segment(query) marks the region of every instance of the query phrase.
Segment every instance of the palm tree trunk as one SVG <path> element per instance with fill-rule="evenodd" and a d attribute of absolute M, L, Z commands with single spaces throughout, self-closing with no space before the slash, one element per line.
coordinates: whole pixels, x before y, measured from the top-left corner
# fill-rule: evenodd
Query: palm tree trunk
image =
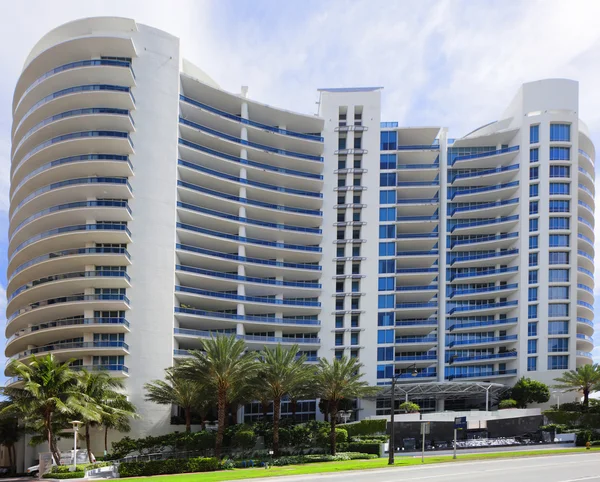
<path fill-rule="evenodd" d="M 232 425 L 237 425 L 238 423 L 238 414 L 239 404 L 237 403 L 235 403 L 231 405 L 231 411 Z"/>
<path fill-rule="evenodd" d="M 291 399 L 290 402 L 291 405 L 292 419 L 294 423 L 296 422 L 297 404 L 297 400 L 295 399 Z"/>
<path fill-rule="evenodd" d="M 190 407 L 186 407 L 184 410 L 185 416 L 185 421 L 186 429 L 185 429 L 187 433 L 190 433 L 191 431 L 191 409 Z"/>
<path fill-rule="evenodd" d="M 223 440 L 224 436 L 225 424 L 226 396 L 225 389 L 218 389 L 218 427 L 216 440 L 215 447 L 215 457 L 220 458 L 221 456 Z"/>
<path fill-rule="evenodd" d="M 583 399 L 583 403 L 584 407 L 588 408 L 589 406 L 589 395 L 590 391 L 588 388 L 584 388 L 583 393 L 584 397 Z"/>
<path fill-rule="evenodd" d="M 13 473 L 13 469 L 15 464 L 14 462 L 14 458 L 13 453 L 14 455 L 13 449 L 14 451 L 14 444 L 13 446 L 12 444 L 7 446 L 8 455 L 9 459 L 9 465 L 10 469 L 9 469 L 11 474 Z"/>
<path fill-rule="evenodd" d="M 104 454 L 106 455 L 108 452 L 108 426 L 105 426 L 104 431 Z"/>
<path fill-rule="evenodd" d="M 336 455 L 336 426 L 338 407 L 338 401 L 329 401 L 330 417 L 330 425 L 331 429 L 330 434 L 330 441 L 331 455 Z"/>
<path fill-rule="evenodd" d="M 274 456 L 277 457 L 279 456 L 279 425 L 281 410 L 281 397 L 275 397 L 273 401 L 273 448 Z"/>
<path fill-rule="evenodd" d="M 61 465 L 60 455 L 60 451 L 58 450 L 52 429 L 51 425 L 52 421 L 52 411 L 47 411 L 45 415 L 45 422 L 48 439 L 49 450 L 52 454 L 55 462 L 57 466 Z"/>
<path fill-rule="evenodd" d="M 263 414 L 263 419 L 266 420 L 268 416 L 268 411 L 269 401 L 267 400 L 262 400 L 261 403 Z"/>
<path fill-rule="evenodd" d="M 85 427 L 85 433 L 86 447 L 88 454 L 88 460 L 91 464 L 93 459 L 91 449 L 90 430 L 89 432 L 90 424 L 86 422 Z"/>

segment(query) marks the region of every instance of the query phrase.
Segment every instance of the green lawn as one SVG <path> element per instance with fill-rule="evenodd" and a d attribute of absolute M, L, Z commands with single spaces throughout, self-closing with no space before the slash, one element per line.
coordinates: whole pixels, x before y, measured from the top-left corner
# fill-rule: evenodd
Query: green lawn
<path fill-rule="evenodd" d="M 371 469 L 378 469 L 388 467 L 386 458 L 368 460 L 358 460 L 338 462 L 327 462 L 279 467 L 273 467 L 267 470 L 263 468 L 237 469 L 217 472 L 160 476 L 166 482 L 218 482 L 234 480 L 291 475 L 315 474 L 331 472 Z M 482 453 L 480 454 L 462 455 L 458 452 L 458 461 L 480 460 L 491 459 L 525 457 L 544 455 L 551 455 L 581 453 L 590 452 L 583 448 L 568 448 L 552 450 L 537 450 L 514 452 Z M 396 457 L 395 467 L 415 465 L 421 465 L 421 456 L 410 457 L 406 456 Z M 424 464 L 446 463 L 453 462 L 452 456 L 427 456 Z M 145 477 L 141 478 L 135 478 L 136 482 L 141 481 L 156 481 L 157 477 Z M 600 452 L 600 447 L 593 447 L 591 451 Z"/>

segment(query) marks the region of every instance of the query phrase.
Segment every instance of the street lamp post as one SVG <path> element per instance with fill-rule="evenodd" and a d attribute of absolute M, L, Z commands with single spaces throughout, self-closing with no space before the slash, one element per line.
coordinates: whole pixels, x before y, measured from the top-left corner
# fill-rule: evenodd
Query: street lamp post
<path fill-rule="evenodd" d="M 78 429 L 82 422 L 76 420 L 69 422 L 73 425 L 74 439 L 73 461 L 71 471 L 75 472 L 76 471 L 77 461 L 77 441 Z"/>
<path fill-rule="evenodd" d="M 394 418 L 395 412 L 395 393 L 396 381 L 401 375 L 401 373 L 392 377 L 391 388 L 391 393 L 390 400 L 391 398 L 390 429 L 390 439 L 388 445 L 388 465 L 394 465 L 395 445 L 395 422 Z M 416 364 L 413 364 L 406 369 L 408 370 L 412 368 L 411 376 L 415 377 L 419 374 L 416 369 Z"/>

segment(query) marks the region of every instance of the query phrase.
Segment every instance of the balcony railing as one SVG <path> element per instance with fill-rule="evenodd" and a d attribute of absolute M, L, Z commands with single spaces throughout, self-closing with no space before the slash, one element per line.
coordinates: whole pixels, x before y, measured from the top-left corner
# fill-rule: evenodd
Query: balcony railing
<path fill-rule="evenodd" d="M 474 221 L 462 222 L 456 224 L 450 228 L 450 232 L 453 232 L 457 229 L 463 229 L 472 227 L 485 226 L 515 221 L 518 221 L 520 215 L 511 215 L 513 216 L 502 217 L 494 219 L 478 220 Z"/>
<path fill-rule="evenodd" d="M 593 328 L 594 326 L 594 322 L 591 320 L 587 319 L 583 317 L 577 317 L 577 322 L 585 324 Z"/>
<path fill-rule="evenodd" d="M 483 293 L 490 293 L 503 291 L 507 290 L 518 289 L 518 283 L 513 283 L 511 284 L 483 288 L 465 289 L 453 290 L 450 297 L 457 296 L 472 294 Z"/>
<path fill-rule="evenodd" d="M 593 337 L 582 334 L 577 333 L 576 336 L 577 339 L 586 341 L 592 343 L 594 343 Z"/>
<path fill-rule="evenodd" d="M 518 374 L 516 369 L 511 369 L 509 370 L 487 371 L 483 372 L 465 373 L 450 375 L 446 378 L 449 380 L 457 379 L 474 378 L 482 378 L 500 376 L 506 376 L 506 375 L 510 376 Z"/>
<path fill-rule="evenodd" d="M 248 141 L 216 130 L 188 120 L 181 117 L 179 117 L 179 122 L 184 125 L 188 126 L 203 132 L 243 145 L 247 145 L 258 149 L 277 154 L 313 161 L 323 162 L 323 157 L 311 155 L 288 150 L 280 149 L 254 142 Z"/>
<path fill-rule="evenodd" d="M 439 202 L 439 198 L 411 198 L 409 199 L 398 199 L 396 200 L 396 204 L 438 204 Z"/>
<path fill-rule="evenodd" d="M 207 290 L 182 286 L 175 286 L 175 292 L 186 293 L 217 298 L 239 301 L 263 303 L 267 304 L 314 307 L 320 307 L 321 303 L 317 301 L 310 301 L 294 299 L 281 299 L 253 296 L 245 296 L 223 292 Z"/>
<path fill-rule="evenodd" d="M 74 318 L 42 323 L 30 326 L 17 332 L 7 340 L 7 344 L 22 336 L 50 329 L 77 326 L 104 325 L 122 325 L 129 328 L 130 324 L 125 318 L 119 317 L 96 317 L 92 318 Z"/>
<path fill-rule="evenodd" d="M 432 308 L 437 308 L 439 303 L 435 302 L 408 302 L 406 303 L 397 303 L 395 306 L 396 309 L 411 309 Z"/>
<path fill-rule="evenodd" d="M 404 268 L 396 269 L 396 274 L 414 273 L 418 274 L 425 273 L 437 273 L 439 269 L 438 267 L 434 267 L 430 268 Z"/>
<path fill-rule="evenodd" d="M 581 267 L 579 267 L 577 268 L 578 272 L 581 272 L 589 276 L 593 279 L 594 277 L 594 273 L 589 270 L 586 269 Z"/>
<path fill-rule="evenodd" d="M 482 344 L 488 343 L 507 342 L 516 341 L 518 337 L 517 335 L 505 335 L 507 336 L 491 337 L 482 337 L 451 341 L 447 345 L 448 348 L 451 348 L 455 346 Z"/>
<path fill-rule="evenodd" d="M 184 181 L 178 180 L 176 185 L 182 187 L 214 196 L 253 206 L 258 206 L 275 210 L 289 212 L 318 216 L 322 216 L 322 211 L 318 210 L 298 208 L 274 204 L 250 199 L 228 194 L 203 187 Z"/>
<path fill-rule="evenodd" d="M 297 170 L 281 168 L 267 164 L 240 158 L 235 156 L 223 153 L 180 138 L 179 137 L 178 144 L 221 158 L 226 159 L 238 163 L 247 165 L 274 172 L 278 172 L 280 173 L 321 180 L 324 179 L 322 175 Z"/>
<path fill-rule="evenodd" d="M 285 135 L 319 142 L 323 142 L 323 137 L 301 133 L 268 125 L 247 119 L 241 117 L 204 104 L 184 95 L 180 95 L 180 100 L 198 107 L 204 110 L 215 113 L 223 117 L 228 118 L 241 123 L 246 124 L 273 132 Z"/>
<path fill-rule="evenodd" d="M 497 320 L 477 321 L 461 323 L 456 323 L 449 326 L 447 330 L 452 331 L 458 329 L 463 329 L 478 328 L 492 326 L 512 324 L 519 322 L 517 317 L 513 317 L 511 318 L 501 319 Z"/>
<path fill-rule="evenodd" d="M 127 351 L 130 347 L 123 341 L 94 341 L 92 342 L 83 342 L 61 343 L 46 345 L 27 350 L 20 353 L 15 357 L 17 359 L 41 353 L 45 353 L 60 350 L 88 349 L 109 348 L 122 348 Z"/>
<path fill-rule="evenodd" d="M 439 180 L 435 180 L 431 181 L 397 181 L 396 186 L 399 187 L 438 187 L 440 183 L 439 184 Z"/>
<path fill-rule="evenodd" d="M 175 248 L 187 251 L 232 260 L 240 262 L 246 262 L 265 265 L 289 268 L 295 268 L 321 271 L 321 266 L 317 264 L 307 264 L 282 262 L 266 259 L 241 256 L 225 253 L 215 251 L 177 243 Z"/>
<path fill-rule="evenodd" d="M 297 250 L 321 253 L 323 249 L 319 246 L 308 246 L 274 242 L 239 236 L 198 227 L 193 225 L 177 222 L 176 227 L 182 229 L 225 239 L 229 239 L 236 242 L 254 244 L 284 249 Z"/>
<path fill-rule="evenodd" d="M 508 307 L 517 306 L 518 304 L 518 299 L 513 301 L 507 301 L 503 302 L 482 304 L 472 305 L 458 306 L 449 310 L 448 315 L 451 315 L 455 313 L 492 309 Z"/>
<path fill-rule="evenodd" d="M 174 333 L 176 334 L 201 337 L 206 338 L 212 338 L 221 334 L 230 335 L 235 334 L 235 338 L 247 341 L 270 342 L 278 343 L 299 344 L 320 344 L 320 339 L 315 337 L 314 338 L 310 337 L 302 338 L 304 337 L 278 337 L 254 335 L 239 335 L 234 332 L 228 333 L 221 333 L 212 331 L 189 329 L 175 328 Z"/>
<path fill-rule="evenodd" d="M 462 212 L 466 212 L 479 210 L 516 204 L 518 204 L 520 199 L 516 198 L 514 199 L 506 200 L 502 201 L 492 202 L 483 203 L 470 206 L 463 206 L 455 208 L 451 211 L 450 216 L 452 216 L 457 213 Z"/>
<path fill-rule="evenodd" d="M 429 354 L 425 355 L 421 355 L 399 356 L 395 356 L 395 360 L 396 362 L 403 361 L 434 361 L 438 358 L 437 354 Z"/>
<path fill-rule="evenodd" d="M 422 256 L 435 256 L 439 255 L 439 250 L 435 249 L 431 250 L 425 251 L 398 251 L 396 252 L 396 256 L 413 256 L 417 257 Z"/>
<path fill-rule="evenodd" d="M 422 344 L 437 343 L 437 336 L 408 336 L 406 337 L 395 337 L 395 344 Z"/>
<path fill-rule="evenodd" d="M 594 294 L 594 290 L 590 287 L 584 284 L 578 283 L 577 286 L 578 289 L 581 289 L 593 295 Z"/>
<path fill-rule="evenodd" d="M 450 281 L 457 279 L 464 278 L 468 278 L 482 276 L 487 276 L 506 273 L 516 273 L 518 270 L 518 266 L 513 266 L 515 267 L 510 267 L 494 269 L 490 269 L 473 272 L 458 273 L 451 276 Z"/>
<path fill-rule="evenodd" d="M 479 171 L 473 172 L 464 173 L 460 173 L 453 175 L 451 179 L 451 183 L 452 183 L 459 179 L 471 178 L 500 173 L 513 171 L 517 171 L 519 168 L 519 164 L 509 166 L 492 169 L 487 169 Z"/>
<path fill-rule="evenodd" d="M 593 354 L 590 352 L 579 350 L 576 351 L 576 356 L 583 357 L 591 359 L 593 359 Z"/>
<path fill-rule="evenodd" d="M 437 327 L 438 323 L 437 319 L 413 319 L 409 320 L 395 320 L 395 327 L 416 326 L 432 326 Z"/>
<path fill-rule="evenodd" d="M 497 241 L 508 239 L 518 238 L 519 234 L 518 232 L 514 232 L 497 235 L 490 235 L 478 237 L 474 239 L 464 239 L 460 240 L 452 241 L 451 248 L 461 245 L 474 244 L 486 242 Z"/>
<path fill-rule="evenodd" d="M 419 222 L 432 221 L 436 221 L 440 220 L 438 215 L 434 215 L 432 216 L 397 216 L 396 219 L 397 222 L 407 222 L 412 221 Z"/>
<path fill-rule="evenodd" d="M 289 194 L 294 194 L 318 198 L 322 198 L 323 194 L 319 192 L 302 190 L 283 187 L 246 179 L 241 178 L 218 171 L 212 170 L 184 160 L 179 159 L 177 164 L 191 169 L 218 177 L 251 186 L 272 190 Z"/>
<path fill-rule="evenodd" d="M 500 353 L 483 355 L 467 356 L 451 356 L 448 363 L 463 362 L 477 361 L 486 360 L 490 360 L 510 358 L 514 358 L 518 355 L 516 351 L 512 352 L 504 352 Z"/>
<path fill-rule="evenodd" d="M 265 284 L 277 286 L 282 286 L 306 288 L 321 289 L 322 287 L 321 283 L 307 282 L 293 281 L 279 280 L 267 278 L 263 278 L 243 276 L 224 272 L 186 266 L 177 264 L 175 270 L 197 274 L 204 275 L 243 282 L 247 282 Z"/>
<path fill-rule="evenodd" d="M 394 290 L 398 292 L 415 291 L 437 291 L 438 289 L 438 285 L 425 285 L 421 286 L 397 286 Z"/>
<path fill-rule="evenodd" d="M 72 366 L 71 369 L 76 370 L 99 371 L 117 371 L 125 373 L 128 373 L 128 367 L 124 365 L 120 364 L 96 364 L 92 365 L 84 365 Z"/>
<path fill-rule="evenodd" d="M 474 194 L 485 192 L 491 192 L 508 188 L 515 187 L 519 186 L 519 181 L 512 181 L 512 182 L 495 185 L 492 186 L 478 187 L 470 189 L 458 190 L 454 192 L 450 195 L 450 199 L 453 199 L 457 196 L 465 195 Z"/>
<path fill-rule="evenodd" d="M 434 163 L 432 164 L 397 164 L 395 168 L 395 169 L 402 170 L 436 170 L 440 168 L 440 167 L 439 163 Z"/>
<path fill-rule="evenodd" d="M 580 222 L 591 228 L 593 230 L 594 230 L 594 226 L 588 221 L 582 217 L 578 215 L 577 220 Z"/>
<path fill-rule="evenodd" d="M 278 325 L 301 325 L 318 326 L 322 323 L 315 319 L 305 319 L 279 318 L 263 316 L 245 315 L 239 315 L 230 313 L 214 312 L 196 309 L 188 308 L 175 307 L 175 313 L 186 314 L 205 317 L 216 318 L 238 321 L 273 324 Z"/>
<path fill-rule="evenodd" d="M 467 155 L 457 156 L 453 156 L 451 160 L 451 165 L 459 161 L 489 157 L 506 153 L 515 152 L 519 150 L 519 146 L 513 146 L 511 147 L 505 148 L 493 151 L 486 152 Z"/>
<path fill-rule="evenodd" d="M 452 256 L 450 258 L 450 263 L 451 265 L 457 262 L 461 262 L 473 260 L 491 259 L 499 257 L 509 256 L 518 254 L 519 250 L 517 249 L 512 249 L 510 250 L 503 250 L 498 252 L 488 253 L 484 253 L 473 255 L 462 256 L 458 255 Z"/>
<path fill-rule="evenodd" d="M 579 306 L 581 306 L 593 311 L 594 310 L 594 306 L 592 304 L 579 300 L 577 302 L 578 307 Z"/>

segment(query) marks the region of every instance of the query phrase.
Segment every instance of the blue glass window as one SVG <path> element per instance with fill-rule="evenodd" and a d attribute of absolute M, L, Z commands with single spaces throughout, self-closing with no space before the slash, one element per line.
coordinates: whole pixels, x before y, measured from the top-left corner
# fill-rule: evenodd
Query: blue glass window
<path fill-rule="evenodd" d="M 530 128 L 530 143 L 538 143 L 539 141 L 539 125 L 531 125 Z"/>
<path fill-rule="evenodd" d="M 548 335 L 565 335 L 569 333 L 569 321 L 548 321 Z"/>
<path fill-rule="evenodd" d="M 396 154 L 380 154 L 380 167 L 382 170 L 387 169 L 395 169 L 396 167 Z"/>
<path fill-rule="evenodd" d="M 552 178 L 569 178 L 570 176 L 570 167 L 568 166 L 559 166 L 551 165 L 550 168 L 550 172 L 549 177 Z"/>
<path fill-rule="evenodd" d="M 537 167 L 530 167 L 529 171 L 530 179 L 531 180 L 535 180 L 539 178 L 539 167 L 535 166 Z"/>
<path fill-rule="evenodd" d="M 550 217 L 549 220 L 549 229 L 552 230 L 570 229 L 570 218 L 566 217 Z"/>
<path fill-rule="evenodd" d="M 558 234 L 554 234 L 549 236 L 549 246 L 552 247 L 568 247 L 569 245 L 569 235 Z"/>
<path fill-rule="evenodd" d="M 539 160 L 539 149 L 537 148 L 533 148 L 531 149 L 530 150 L 530 162 L 538 162 Z"/>
<path fill-rule="evenodd" d="M 531 184 L 529 187 L 529 196 L 532 197 L 538 197 L 539 195 L 539 185 L 537 184 Z"/>
<path fill-rule="evenodd" d="M 549 252 L 549 264 L 551 265 L 562 264 L 569 264 L 569 252 L 560 251 L 558 252 Z"/>
<path fill-rule="evenodd" d="M 381 191 L 380 192 L 380 204 L 395 204 L 396 202 L 396 191 L 394 190 L 383 190 Z"/>
<path fill-rule="evenodd" d="M 384 278 L 379 278 L 378 281 L 378 290 L 381 291 L 393 291 L 394 289 L 394 278 L 392 277 L 386 277 Z"/>
<path fill-rule="evenodd" d="M 552 195 L 569 195 L 570 193 L 570 184 L 568 183 L 557 183 L 551 182 L 549 185 L 549 194 Z"/>
<path fill-rule="evenodd" d="M 378 330 L 378 344 L 394 343 L 394 336 L 395 330 L 391 329 L 392 330 Z"/>
<path fill-rule="evenodd" d="M 384 222 L 387 221 L 395 221 L 396 219 L 396 208 L 394 207 L 389 207 L 385 208 L 380 208 L 380 218 L 379 220 Z"/>
<path fill-rule="evenodd" d="M 394 348 L 392 347 L 380 347 L 378 348 L 377 349 L 377 361 L 393 361 L 394 359 Z"/>
<path fill-rule="evenodd" d="M 395 229 L 395 225 L 381 225 L 383 226 L 379 226 L 379 235 L 380 239 L 396 238 Z"/>
<path fill-rule="evenodd" d="M 529 266 L 538 266 L 538 253 L 536 252 L 532 253 L 529 253 Z"/>
<path fill-rule="evenodd" d="M 384 151 L 387 150 L 397 150 L 397 131 L 381 131 L 381 135 L 380 150 Z"/>
<path fill-rule="evenodd" d="M 570 212 L 570 201 L 568 200 L 550 200 L 549 203 L 549 212 L 552 213 L 566 212 Z"/>
<path fill-rule="evenodd" d="M 378 313 L 378 326 L 393 326 L 394 324 L 394 313 L 392 312 L 384 312 L 382 313 Z"/>
<path fill-rule="evenodd" d="M 529 220 L 529 232 L 537 232 L 538 230 L 539 221 L 538 218 L 534 218 Z"/>
<path fill-rule="evenodd" d="M 528 308 L 528 319 L 537 319 L 538 317 L 538 305 L 529 305 Z"/>
<path fill-rule="evenodd" d="M 549 355 L 548 358 L 548 370 L 564 370 L 568 369 L 568 355 Z"/>
<path fill-rule="evenodd" d="M 569 286 L 551 286 L 547 289 L 549 290 L 548 297 L 549 300 L 569 300 Z"/>
<path fill-rule="evenodd" d="M 570 142 L 570 124 L 562 124 L 550 124 L 550 141 L 561 141 Z"/>
<path fill-rule="evenodd" d="M 537 327 L 538 323 L 536 322 L 528 322 L 528 336 L 533 337 L 533 336 L 537 336 Z"/>
<path fill-rule="evenodd" d="M 539 210 L 539 202 L 537 201 L 530 201 L 529 204 L 529 213 L 532 214 L 537 214 Z"/>
<path fill-rule="evenodd" d="M 395 254 L 395 243 L 393 242 L 380 242 L 379 245 L 379 256 L 394 256 Z"/>
<path fill-rule="evenodd" d="M 570 160 L 570 148 L 568 147 L 550 147 L 550 160 Z"/>
<path fill-rule="evenodd" d="M 357 332 L 352 332 L 350 338 L 350 344 L 353 345 L 359 345 L 359 333 Z"/>
<path fill-rule="evenodd" d="M 379 260 L 379 274 L 395 273 L 395 260 Z"/>
<path fill-rule="evenodd" d="M 538 299 L 538 288 L 536 287 L 531 287 L 529 288 L 528 289 L 528 301 L 537 301 Z"/>
<path fill-rule="evenodd" d="M 568 352 L 568 346 L 569 338 L 548 338 L 548 353 L 563 352 Z"/>
<path fill-rule="evenodd" d="M 537 284 L 538 282 L 538 270 L 531 270 L 529 271 L 528 280 L 529 284 Z"/>
<path fill-rule="evenodd" d="M 379 295 L 378 298 L 378 308 L 381 309 L 390 308 L 394 308 L 395 306 L 395 295 Z"/>
<path fill-rule="evenodd" d="M 528 354 L 533 354 L 537 353 L 537 339 L 531 339 L 527 341 L 528 345 Z"/>
<path fill-rule="evenodd" d="M 394 374 L 394 366 L 392 365 L 378 365 L 377 368 L 377 378 L 380 379 L 393 378 Z"/>
<path fill-rule="evenodd" d="M 396 186 L 396 173 L 380 173 L 380 186 L 383 187 Z"/>
<path fill-rule="evenodd" d="M 549 272 L 549 282 L 568 282 L 569 280 L 569 270 L 567 269 L 550 269 Z"/>
<path fill-rule="evenodd" d="M 537 357 L 528 357 L 527 360 L 527 371 L 537 371 Z"/>
<path fill-rule="evenodd" d="M 539 239 L 537 235 L 531 235 L 533 236 L 529 236 L 529 248 L 532 249 L 537 249 L 539 246 Z"/>
<path fill-rule="evenodd" d="M 569 305 L 566 303 L 554 303 L 548 305 L 548 317 L 569 317 Z"/>

